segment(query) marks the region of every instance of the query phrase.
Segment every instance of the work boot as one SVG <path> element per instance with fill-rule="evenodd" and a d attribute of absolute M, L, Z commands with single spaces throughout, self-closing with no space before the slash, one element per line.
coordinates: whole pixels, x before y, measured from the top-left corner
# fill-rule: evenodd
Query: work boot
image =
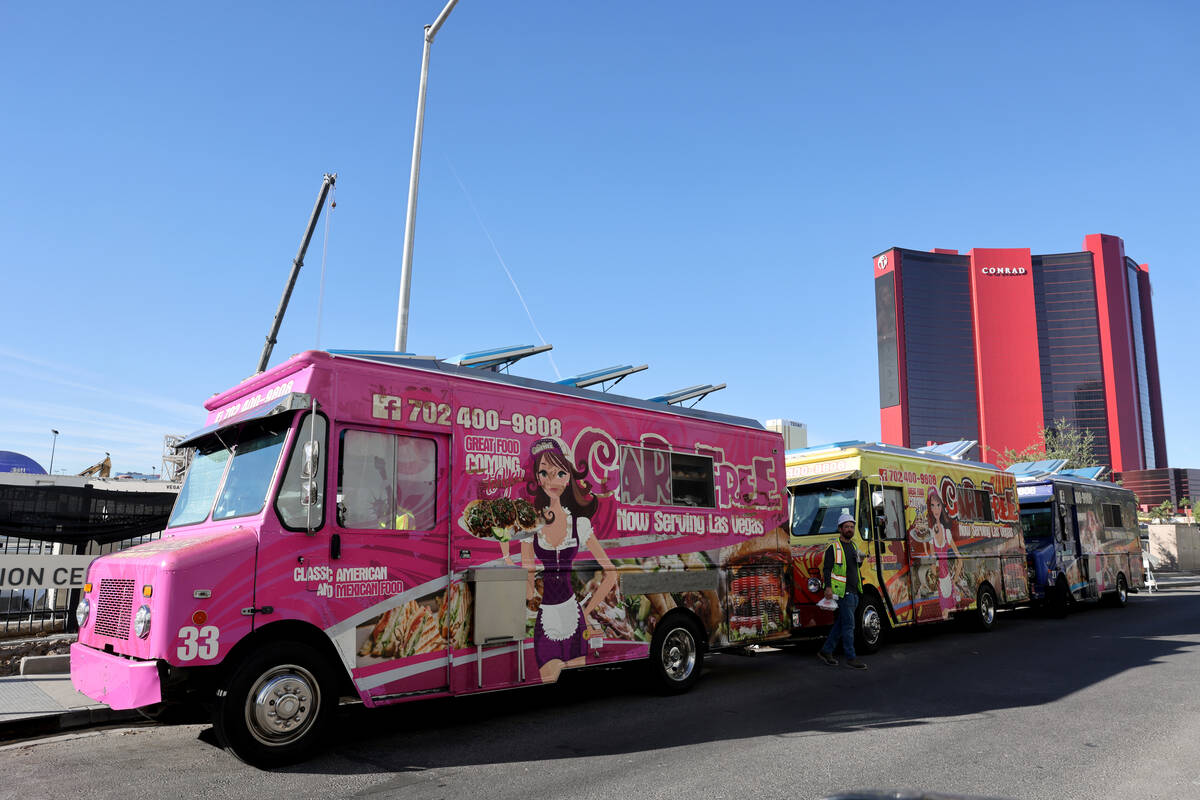
<path fill-rule="evenodd" d="M 864 670 L 868 668 L 866 664 L 856 658 L 845 661 L 845 666 L 855 669 L 860 670 Z"/>
<path fill-rule="evenodd" d="M 817 655 L 820 661 L 829 666 L 838 666 L 839 662 L 832 654 L 828 654 L 823 651 L 819 651 Z"/>

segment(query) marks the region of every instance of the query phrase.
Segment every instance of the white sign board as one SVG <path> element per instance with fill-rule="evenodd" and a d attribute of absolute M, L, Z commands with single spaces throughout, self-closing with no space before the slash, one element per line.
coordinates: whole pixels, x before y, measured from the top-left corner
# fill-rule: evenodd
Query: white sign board
<path fill-rule="evenodd" d="M 87 567 L 98 556 L 84 555 L 0 555 L 0 590 L 18 590 L 36 588 L 61 589 L 81 588 L 85 582 Z"/>

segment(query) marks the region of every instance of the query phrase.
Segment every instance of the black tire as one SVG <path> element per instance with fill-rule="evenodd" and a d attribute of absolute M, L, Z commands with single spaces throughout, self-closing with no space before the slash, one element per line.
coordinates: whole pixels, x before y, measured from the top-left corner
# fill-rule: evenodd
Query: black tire
<path fill-rule="evenodd" d="M 861 596 L 857 611 L 856 629 L 856 652 L 871 654 L 879 651 L 885 642 L 888 631 L 888 620 L 882 602 L 874 593 L 867 593 Z"/>
<path fill-rule="evenodd" d="M 986 583 L 980 586 L 977 596 L 977 603 L 974 615 L 974 622 L 977 629 L 984 632 L 992 630 L 994 626 L 997 607 L 997 600 L 995 592 L 990 585 Z"/>
<path fill-rule="evenodd" d="M 1057 618 L 1065 618 L 1070 610 L 1071 602 L 1070 590 L 1064 578 L 1059 577 L 1054 586 L 1049 589 L 1046 601 L 1047 614 Z"/>
<path fill-rule="evenodd" d="M 256 651 L 235 667 L 217 694 L 213 712 L 214 729 L 220 744 L 245 763 L 260 767 L 274 767 L 299 762 L 311 756 L 326 734 L 338 700 L 335 680 L 329 662 L 308 644 L 285 642 Z"/>
<path fill-rule="evenodd" d="M 650 670 L 655 688 L 666 694 L 678 694 L 689 690 L 699 679 L 702 670 L 704 650 L 703 645 L 704 639 L 697 624 L 690 618 L 680 613 L 666 618 L 656 626 L 650 648 Z"/>
<path fill-rule="evenodd" d="M 1127 581 L 1123 573 L 1118 573 L 1117 580 L 1117 588 L 1115 592 L 1108 597 L 1108 605 L 1117 608 L 1122 608 L 1127 605 L 1128 597 L 1128 588 Z"/>

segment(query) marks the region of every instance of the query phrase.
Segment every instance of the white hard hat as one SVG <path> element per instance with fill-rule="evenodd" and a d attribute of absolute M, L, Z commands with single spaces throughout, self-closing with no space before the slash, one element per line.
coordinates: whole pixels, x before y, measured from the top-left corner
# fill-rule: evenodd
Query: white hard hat
<path fill-rule="evenodd" d="M 838 519 L 838 527 L 847 522 L 853 523 L 855 521 L 853 516 L 850 514 L 848 509 L 843 508 L 840 515 Z"/>

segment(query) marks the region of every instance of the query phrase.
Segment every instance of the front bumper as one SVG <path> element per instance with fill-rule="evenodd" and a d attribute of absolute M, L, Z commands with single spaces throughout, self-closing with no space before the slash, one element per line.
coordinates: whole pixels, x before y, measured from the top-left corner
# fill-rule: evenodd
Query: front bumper
<path fill-rule="evenodd" d="M 162 690 L 157 661 L 135 660 L 107 653 L 77 642 L 70 647 L 71 680 L 74 687 L 81 693 L 114 709 L 130 709 L 158 703 L 162 700 Z"/>

